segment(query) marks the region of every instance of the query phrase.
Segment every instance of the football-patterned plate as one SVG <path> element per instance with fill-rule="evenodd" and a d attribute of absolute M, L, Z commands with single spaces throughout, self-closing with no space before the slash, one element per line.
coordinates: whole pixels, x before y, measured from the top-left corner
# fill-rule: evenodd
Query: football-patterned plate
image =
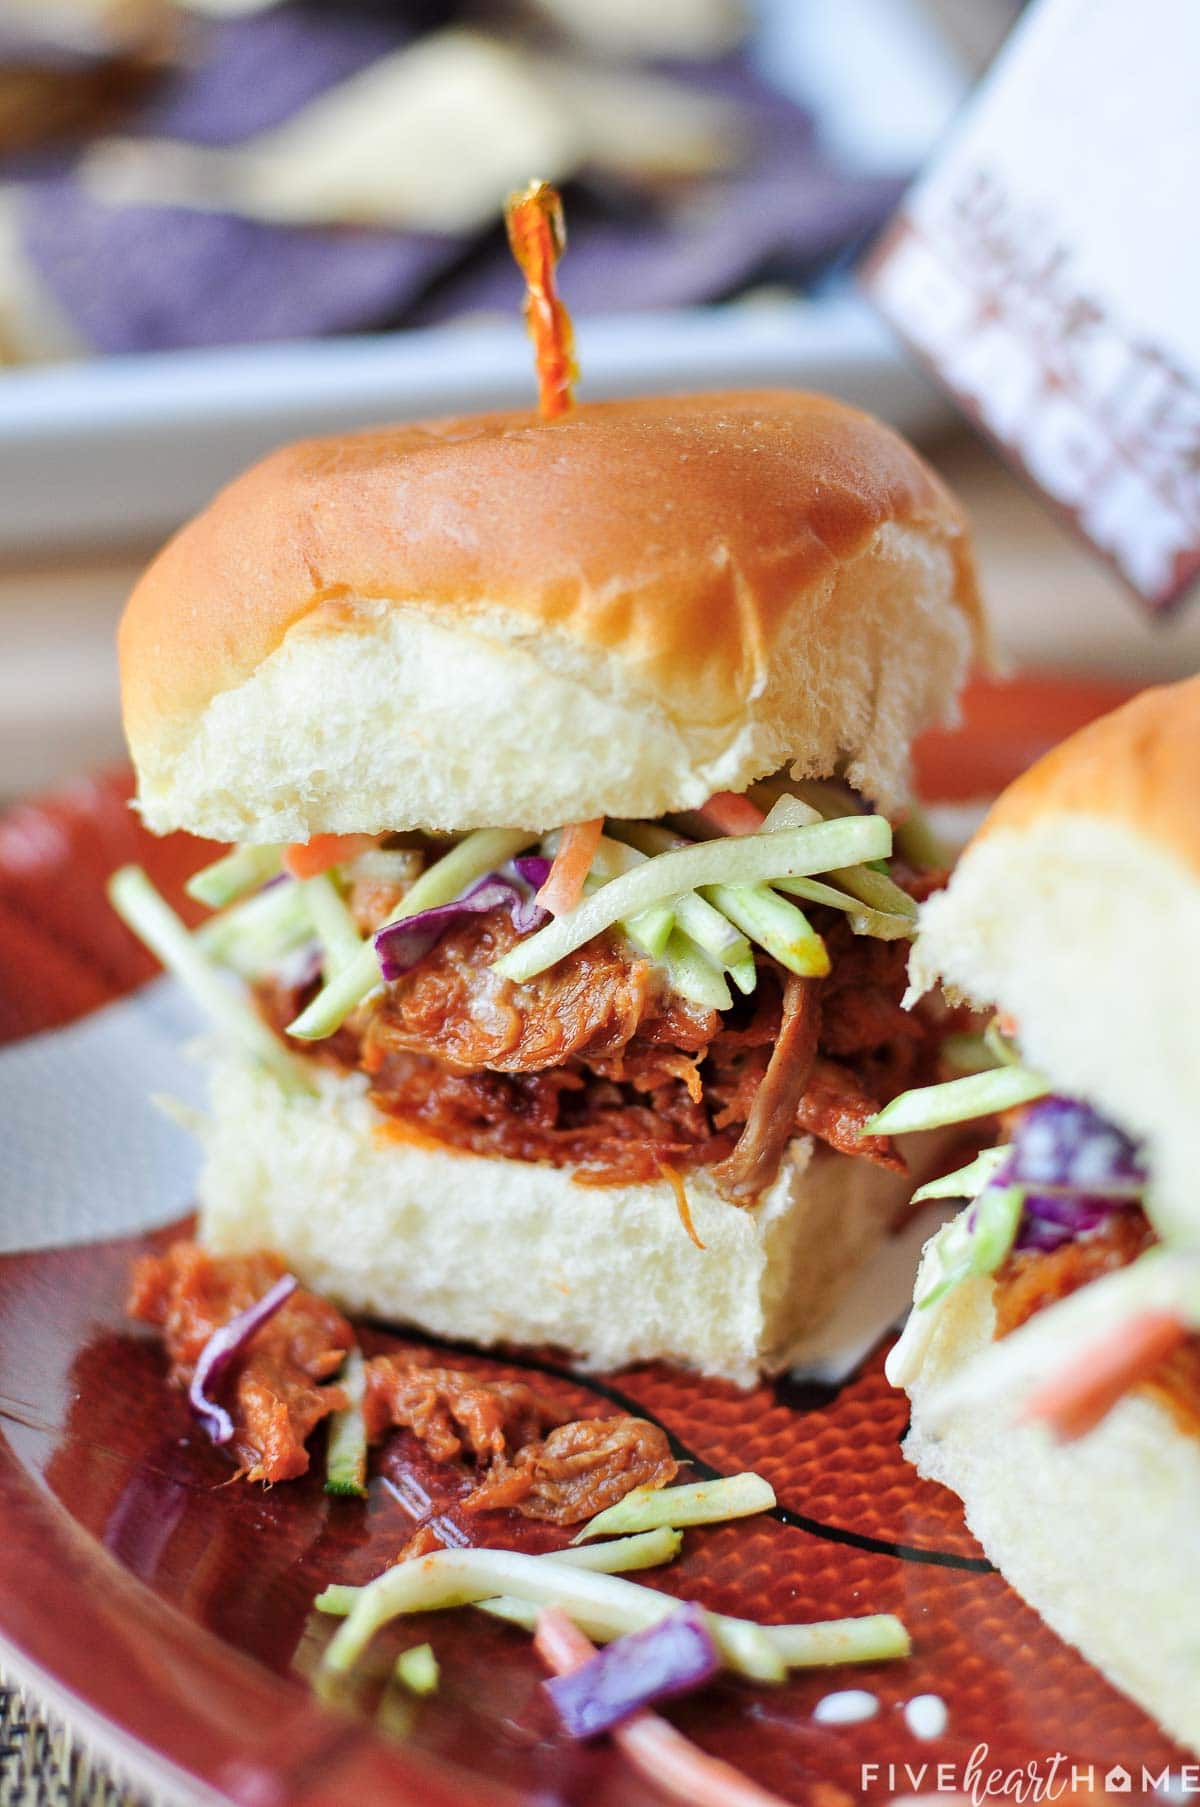
<path fill-rule="evenodd" d="M 336 1700 L 313 1687 L 315 1665 L 330 1628 L 311 1602 L 328 1581 L 363 1582 L 384 1568 L 418 1523 L 434 1517 L 450 1538 L 538 1550 L 557 1546 L 563 1534 L 504 1513 L 464 1515 L 457 1472 L 431 1463 L 408 1433 L 396 1433 L 376 1458 L 367 1501 L 328 1498 L 319 1473 L 271 1490 L 230 1484 L 226 1456 L 209 1445 L 166 1380 L 161 1349 L 122 1313 L 129 1261 L 155 1237 L 10 1256 L 0 1259 L 0 1663 L 123 1772 L 162 1799 L 258 1806 L 649 1807 L 655 1797 L 610 1744 L 575 1745 L 559 1733 L 527 1635 L 468 1609 L 410 1620 L 377 1639 L 352 1682 Z M 780 1380 L 746 1393 L 654 1364 L 585 1379 L 554 1360 L 453 1350 L 453 1361 L 488 1374 L 526 1374 L 581 1416 L 627 1409 L 660 1422 L 697 1478 L 754 1468 L 773 1484 L 779 1504 L 770 1515 L 687 1532 L 682 1558 L 646 1580 L 725 1612 L 780 1622 L 895 1611 L 913 1632 L 912 1659 L 888 1665 L 794 1673 L 784 1687 L 762 1689 L 726 1677 L 668 1713 L 697 1742 L 799 1807 L 973 1788 L 1032 1772 L 1100 1794 L 1114 1766 L 1158 1774 L 1185 1761 L 1150 1721 L 1042 1625 L 981 1556 L 953 1495 L 916 1477 L 900 1455 L 906 1401 L 885 1384 L 881 1346 L 838 1388 Z M 148 978 L 150 960 L 105 909 L 102 881 L 116 864 L 138 858 L 177 903 L 183 878 L 211 851 L 182 837 L 153 842 L 129 811 L 127 776 L 81 782 L 0 822 L 0 1040 L 69 1022 Z M 926 738 L 917 761 L 925 796 L 961 799 L 995 789 L 1062 735 L 1121 699 L 1111 686 L 1033 679 L 971 688 L 964 729 Z M 382 1686 L 398 1647 L 432 1640 L 443 1674 L 438 1693 L 419 1702 Z M 813 1717 L 821 1699 L 847 1687 L 873 1696 L 873 1716 L 848 1725 Z M 904 1710 L 922 1694 L 945 1702 L 945 1730 L 931 1739 L 929 1722 Z M 369 1348 L 402 1347 L 413 1339 L 370 1327 Z"/>

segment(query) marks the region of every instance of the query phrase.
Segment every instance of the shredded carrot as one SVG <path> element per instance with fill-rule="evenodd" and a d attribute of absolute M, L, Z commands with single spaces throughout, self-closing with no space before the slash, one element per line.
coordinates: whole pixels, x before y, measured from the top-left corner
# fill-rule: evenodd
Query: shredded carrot
<path fill-rule="evenodd" d="M 366 834 L 324 834 L 315 836 L 306 843 L 293 844 L 286 849 L 283 858 L 283 866 L 296 879 L 305 879 L 316 876 L 335 865 L 347 863 L 369 849 L 378 845 L 380 837 Z"/>
<path fill-rule="evenodd" d="M 526 280 L 525 317 L 534 348 L 539 390 L 539 412 L 548 420 L 567 412 L 573 405 L 572 387 L 578 377 L 571 320 L 555 289 L 555 267 L 567 244 L 561 199 L 556 189 L 544 182 L 533 181 L 526 190 L 510 194 L 504 209 L 510 249 Z"/>
<path fill-rule="evenodd" d="M 746 796 L 728 792 L 715 793 L 697 813 L 723 835 L 742 835 L 759 832 L 765 819 L 764 813 Z"/>
<path fill-rule="evenodd" d="M 1170 1311 L 1148 1311 L 1119 1325 L 1107 1338 L 1085 1351 L 1065 1373 L 1056 1374 L 1041 1384 L 1026 1400 L 1021 1417 L 1044 1422 L 1062 1441 L 1073 1440 L 1092 1430 L 1128 1390 L 1145 1379 L 1182 1343 L 1188 1333 L 1185 1325 Z"/>
<path fill-rule="evenodd" d="M 661 1175 L 671 1186 L 674 1191 L 678 1213 L 685 1232 L 699 1250 L 704 1251 L 706 1246 L 700 1239 L 694 1225 L 682 1175 L 675 1168 L 665 1161 L 659 1160 L 658 1164 Z"/>
<path fill-rule="evenodd" d="M 701 1750 L 667 1721 L 646 1708 L 613 1729 L 611 1735 L 633 1767 L 664 1795 L 689 1807 L 785 1807 L 780 1798 L 759 1787 L 735 1768 Z M 561 1609 L 549 1605 L 538 1614 L 534 1644 L 545 1665 L 557 1675 L 572 1673 L 597 1654 L 594 1646 Z"/>
<path fill-rule="evenodd" d="M 537 895 L 536 902 L 556 916 L 563 915 L 575 907 L 582 897 L 583 887 L 597 850 L 603 827 L 603 817 L 569 825 L 562 830 L 560 841 L 550 872 Z"/>

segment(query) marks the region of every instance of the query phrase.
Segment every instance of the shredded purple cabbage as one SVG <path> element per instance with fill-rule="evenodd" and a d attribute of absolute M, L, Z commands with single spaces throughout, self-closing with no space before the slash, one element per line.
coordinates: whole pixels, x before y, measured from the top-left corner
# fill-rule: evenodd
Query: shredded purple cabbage
<path fill-rule="evenodd" d="M 1013 1133 L 1013 1179 L 1043 1193 L 1081 1193 L 1120 1201 L 1140 1197 L 1147 1178 L 1136 1143 L 1085 1103 L 1053 1095 L 1034 1102 L 1021 1113 Z"/>
<path fill-rule="evenodd" d="M 1021 1225 L 1015 1245 L 1018 1250 L 1033 1249 L 1051 1251 L 1102 1226 L 1113 1214 L 1134 1201 L 1122 1199 L 1048 1196 L 1029 1193 L 1025 1200 Z"/>
<path fill-rule="evenodd" d="M 695 1690 L 712 1678 L 720 1668 L 720 1658 L 703 1609 L 689 1603 L 645 1629 L 616 1639 L 571 1673 L 550 1679 L 544 1684 L 570 1737 L 589 1738 L 618 1725 L 651 1703 Z"/>
<path fill-rule="evenodd" d="M 1139 1202 L 1147 1180 L 1137 1144 L 1087 1104 L 1055 1095 L 1031 1104 L 1020 1116 L 1014 1129 L 1012 1158 L 1004 1167 L 1008 1182 L 1021 1184 L 1028 1188 L 1017 1248 L 1050 1251 L 1077 1237 L 1099 1228 L 1115 1210 Z"/>
<path fill-rule="evenodd" d="M 216 1387 L 231 1364 L 242 1352 L 251 1338 L 280 1308 L 298 1287 L 295 1275 L 285 1274 L 256 1302 L 213 1333 L 205 1344 L 195 1368 L 188 1390 L 189 1405 L 202 1422 L 213 1444 L 224 1445 L 233 1439 L 235 1428 L 229 1413 L 211 1397 L 210 1390 Z"/>
<path fill-rule="evenodd" d="M 391 983 L 401 978 L 428 953 L 460 918 L 507 906 L 514 928 L 522 935 L 541 927 L 550 917 L 536 902 L 536 894 L 549 874 L 551 861 L 537 856 L 521 856 L 507 863 L 505 867 L 474 882 L 456 899 L 447 904 L 431 907 L 380 929 L 373 938 L 383 979 Z"/>
<path fill-rule="evenodd" d="M 1072 1233 L 1060 1226 L 1033 1216 L 1025 1209 L 1013 1247 L 1017 1251 L 1052 1252 L 1072 1239 Z"/>
<path fill-rule="evenodd" d="M 544 856 L 534 855 L 523 855 L 515 857 L 509 864 L 515 872 L 530 887 L 534 896 L 548 880 L 553 862 Z M 546 912 L 542 911 L 540 915 L 545 916 Z"/>
<path fill-rule="evenodd" d="M 1028 1193 L 1025 1200 L 1026 1211 L 1048 1224 L 1074 1235 L 1088 1232 L 1097 1228 L 1117 1209 L 1121 1208 L 1126 1201 L 1080 1195 L 1043 1194 Z"/>

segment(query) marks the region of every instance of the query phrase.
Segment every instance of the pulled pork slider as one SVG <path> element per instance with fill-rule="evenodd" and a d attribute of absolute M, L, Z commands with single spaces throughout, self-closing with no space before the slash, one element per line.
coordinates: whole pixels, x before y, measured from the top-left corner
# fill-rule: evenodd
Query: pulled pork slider
<path fill-rule="evenodd" d="M 991 1043 L 1004 1060 L 994 1071 L 898 1099 L 876 1119 L 876 1132 L 961 1121 L 981 1109 L 1003 1112 L 1004 1138 L 968 1169 L 931 1189 L 974 1200 L 925 1250 L 911 1320 L 889 1360 L 889 1375 L 913 1401 L 906 1453 L 922 1473 L 955 1489 L 987 1554 L 1048 1623 L 1186 1744 L 1200 1750 L 1200 1666 L 1193 1629 L 1200 1606 L 1200 1225 L 1200 973 L 1194 956 L 1200 931 L 1200 678 L 1145 693 L 1064 743 L 1003 794 L 944 891 L 924 904 L 912 968 L 919 988 L 936 981 L 1002 1013 Z"/>
<path fill-rule="evenodd" d="M 888 1222 L 910 1185 L 891 1141 L 860 1134 L 876 1107 L 931 1070 L 933 1028 L 899 1009 L 915 897 L 930 881 L 889 860 L 913 733 L 948 716 L 982 623 L 959 510 L 911 448 L 871 418 L 822 396 L 766 392 L 588 405 L 549 421 L 512 413 L 381 429 L 288 447 L 245 474 L 167 546 L 133 594 L 119 632 L 124 705 L 144 821 L 239 843 L 194 881 L 194 894 L 225 909 L 189 939 L 136 872 L 118 875 L 114 902 L 224 1022 L 201 1190 L 201 1234 L 213 1250 L 277 1249 L 305 1282 L 355 1308 L 479 1342 L 555 1343 L 596 1367 L 662 1356 L 745 1382 L 785 1356 Z M 212 974 L 219 962 L 252 983 L 253 1012 Z"/>

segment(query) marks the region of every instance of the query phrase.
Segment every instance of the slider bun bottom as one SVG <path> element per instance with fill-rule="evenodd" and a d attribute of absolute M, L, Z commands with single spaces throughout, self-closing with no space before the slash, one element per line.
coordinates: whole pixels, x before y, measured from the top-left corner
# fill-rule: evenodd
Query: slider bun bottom
<path fill-rule="evenodd" d="M 307 1283 L 349 1309 L 483 1345 L 501 1342 L 559 1346 L 594 1370 L 660 1357 L 743 1385 L 785 1365 L 792 1346 L 830 1308 L 862 1259 L 882 1237 L 913 1181 L 797 1138 L 773 1187 L 753 1210 L 730 1206 L 701 1172 L 686 1175 L 687 1196 L 703 1253 L 687 1238 L 669 1185 L 582 1186 L 557 1167 L 455 1153 L 429 1141 L 402 1140 L 368 1101 L 362 1077 L 318 1069 L 319 1095 L 286 1096 L 274 1079 L 236 1055 L 221 1055 L 214 1066 L 201 1193 L 201 1240 L 220 1253 L 273 1247 Z"/>
<path fill-rule="evenodd" d="M 999 1408 L 958 1413 L 935 1432 L 929 1427 L 926 1401 L 993 1338 L 992 1282 L 986 1278 L 963 1283 L 947 1298 L 916 1378 L 908 1384 L 913 1413 L 904 1452 L 923 1476 L 952 1488 L 963 1499 L 967 1522 L 992 1562 L 1056 1633 L 1076 1648 L 1185 1746 L 1200 1750 L 1200 1438 L 1182 1431 L 1171 1414 L 1144 1392 L 1125 1397 L 1091 1434 L 1071 1444 L 1056 1444 L 1040 1426 L 1013 1424 Z"/>

